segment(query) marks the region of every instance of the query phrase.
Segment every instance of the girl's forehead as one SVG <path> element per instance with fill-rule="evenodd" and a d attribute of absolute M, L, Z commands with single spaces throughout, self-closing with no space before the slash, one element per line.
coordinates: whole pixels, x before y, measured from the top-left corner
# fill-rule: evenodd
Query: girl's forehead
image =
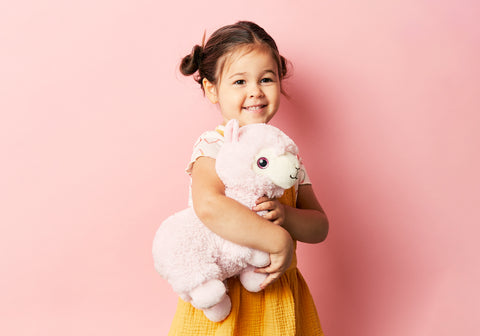
<path fill-rule="evenodd" d="M 271 62 L 274 68 L 272 70 L 277 74 L 277 64 L 276 60 L 273 56 L 271 51 L 269 47 L 262 44 L 253 44 L 236 48 L 234 51 L 223 56 L 222 64 L 223 63 L 221 70 L 219 68 L 219 75 L 222 76 L 230 72 L 239 70 L 238 68 L 245 66 L 251 62 L 257 60 L 260 62 Z M 266 56 L 269 58 L 259 57 L 257 58 L 256 56 Z M 246 56 L 250 56 L 247 61 Z"/>

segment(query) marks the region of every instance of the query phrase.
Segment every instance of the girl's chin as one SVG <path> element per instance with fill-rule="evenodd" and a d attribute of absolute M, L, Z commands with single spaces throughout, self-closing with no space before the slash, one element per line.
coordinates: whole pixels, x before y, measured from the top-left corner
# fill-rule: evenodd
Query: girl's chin
<path fill-rule="evenodd" d="M 268 123 L 272 118 L 274 114 L 264 113 L 263 114 L 259 113 L 242 113 L 240 114 L 232 117 L 228 119 L 224 117 L 224 121 L 223 123 L 225 126 L 227 122 L 232 119 L 237 119 L 239 122 L 240 126 L 249 125 L 247 124 L 264 123 Z"/>
<path fill-rule="evenodd" d="M 244 124 L 263 123 L 268 123 L 271 119 L 273 116 L 265 114 L 253 114 L 255 115 L 251 115 L 240 118 L 240 124 Z"/>

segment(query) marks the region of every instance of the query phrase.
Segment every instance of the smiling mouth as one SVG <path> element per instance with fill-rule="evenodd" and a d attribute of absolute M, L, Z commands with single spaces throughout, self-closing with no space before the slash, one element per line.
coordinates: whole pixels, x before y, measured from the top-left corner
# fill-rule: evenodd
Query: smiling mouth
<path fill-rule="evenodd" d="M 255 106 L 250 106 L 242 107 L 242 109 L 249 111 L 257 111 L 262 109 L 266 107 L 268 105 L 253 105 Z"/>

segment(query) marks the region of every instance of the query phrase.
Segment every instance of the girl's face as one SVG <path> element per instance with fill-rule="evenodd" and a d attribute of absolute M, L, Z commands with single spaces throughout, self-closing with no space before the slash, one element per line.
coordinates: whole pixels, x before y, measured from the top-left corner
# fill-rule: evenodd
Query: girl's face
<path fill-rule="evenodd" d="M 257 48 L 247 53 L 241 49 L 230 55 L 226 61 L 225 66 L 219 77 L 216 86 L 204 79 L 203 83 L 206 95 L 212 103 L 218 103 L 223 117 L 223 122 L 224 126 L 230 119 L 237 119 L 241 126 L 254 123 L 268 123 L 278 110 L 280 101 L 281 89 L 277 63 L 269 51 Z"/>

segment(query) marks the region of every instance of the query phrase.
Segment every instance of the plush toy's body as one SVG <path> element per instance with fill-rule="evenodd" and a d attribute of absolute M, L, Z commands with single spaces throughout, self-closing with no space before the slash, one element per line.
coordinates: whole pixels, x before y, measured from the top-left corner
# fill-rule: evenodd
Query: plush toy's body
<path fill-rule="evenodd" d="M 260 291 L 260 285 L 268 275 L 253 272 L 256 267 L 264 267 L 270 263 L 269 254 L 256 250 L 235 244 L 222 238 L 211 231 L 198 219 L 192 207 L 190 207 L 169 217 L 160 226 L 153 241 L 153 255 L 156 269 L 171 285 L 173 289 L 183 300 L 204 311 L 205 315 L 212 321 L 220 321 L 227 317 L 231 308 L 231 303 L 224 283 L 225 279 L 239 274 L 242 285 L 248 290 L 254 292 Z M 298 149 L 291 139 L 278 129 L 267 124 L 253 124 L 239 128 L 237 120 L 232 120 L 225 128 L 225 141 L 216 158 L 216 171 L 225 186 L 225 194 L 250 208 L 254 206 L 257 199 L 263 196 L 271 198 L 280 197 L 286 189 L 291 187 L 295 184 L 300 166 L 297 156 Z"/>

